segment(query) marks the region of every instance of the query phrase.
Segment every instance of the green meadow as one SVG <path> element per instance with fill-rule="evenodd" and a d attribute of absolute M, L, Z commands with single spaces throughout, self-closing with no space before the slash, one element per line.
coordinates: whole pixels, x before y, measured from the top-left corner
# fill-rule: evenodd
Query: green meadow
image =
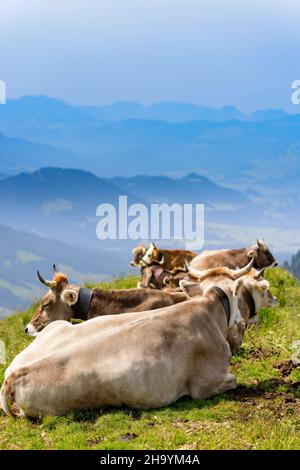
<path fill-rule="evenodd" d="M 250 325 L 246 332 L 243 345 L 238 354 L 233 357 L 231 368 L 237 377 L 238 383 L 237 389 L 209 400 L 195 401 L 187 397 L 168 407 L 146 411 L 113 408 L 96 410 L 74 411 L 63 417 L 47 417 L 40 421 L 28 419 L 15 419 L 0 412 L 0 449 L 200 449 L 300 449 L 300 367 L 295 367 L 291 361 L 293 341 L 300 340 L 300 286 L 294 277 L 282 269 L 267 270 L 267 277 L 270 281 L 272 293 L 279 298 L 278 306 L 274 309 L 265 309 L 260 313 L 260 325 Z M 5 342 L 7 350 L 7 364 L 0 366 L 0 383 L 2 383 L 5 369 L 14 357 L 33 340 L 24 334 L 24 328 L 35 310 L 35 304 L 30 309 L 0 321 L 0 340 Z M 136 278 L 129 277 L 102 284 L 108 288 L 127 288 L 136 286 Z"/>

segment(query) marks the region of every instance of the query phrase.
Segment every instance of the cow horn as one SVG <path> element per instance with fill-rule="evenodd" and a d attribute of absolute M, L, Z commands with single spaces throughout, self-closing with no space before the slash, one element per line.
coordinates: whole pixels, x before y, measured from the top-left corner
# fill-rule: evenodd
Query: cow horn
<path fill-rule="evenodd" d="M 37 273 L 38 279 L 39 279 L 41 283 L 50 288 L 55 288 L 57 284 L 56 283 L 55 281 L 49 281 L 43 278 L 43 277 L 40 273 L 38 269 Z"/>
<path fill-rule="evenodd" d="M 238 270 L 231 269 L 227 267 L 223 267 L 211 268 L 204 271 L 200 271 L 194 268 L 189 265 L 187 265 L 189 273 L 199 281 L 202 281 L 208 277 L 220 275 L 228 275 L 233 279 L 237 279 L 248 273 L 254 265 L 255 258 L 253 257 L 249 263 L 245 267 Z"/>
<path fill-rule="evenodd" d="M 255 257 L 253 257 L 248 264 L 244 267 L 238 270 L 230 270 L 232 275 L 234 279 L 238 279 L 240 277 L 246 274 L 253 268 L 255 261 Z"/>
<path fill-rule="evenodd" d="M 158 260 L 158 264 L 163 265 L 164 263 L 164 256 L 162 256 L 162 258 L 159 262 Z"/>
<path fill-rule="evenodd" d="M 54 273 L 57 273 L 58 272 L 55 262 L 53 265 L 53 269 Z"/>

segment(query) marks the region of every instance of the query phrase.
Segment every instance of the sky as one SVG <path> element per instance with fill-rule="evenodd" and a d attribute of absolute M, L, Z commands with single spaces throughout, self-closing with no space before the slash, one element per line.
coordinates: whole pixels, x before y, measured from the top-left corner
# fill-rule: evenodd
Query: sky
<path fill-rule="evenodd" d="M 291 83 L 300 77 L 299 59 L 300 31 L 299 25 L 300 3 L 296 0 L 189 0 L 0 0 L 0 79 L 6 82 L 8 97 L 15 98 L 25 95 L 46 95 L 63 99 L 74 104 L 106 104 L 120 100 L 132 100 L 147 104 L 159 101 L 182 101 L 208 106 L 234 105 L 247 112 L 263 108 L 280 108 L 299 113 L 300 107 L 291 103 Z"/>

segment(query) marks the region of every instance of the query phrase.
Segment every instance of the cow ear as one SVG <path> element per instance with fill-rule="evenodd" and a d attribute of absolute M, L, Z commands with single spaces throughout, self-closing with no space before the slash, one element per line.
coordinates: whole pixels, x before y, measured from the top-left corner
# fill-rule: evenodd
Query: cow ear
<path fill-rule="evenodd" d="M 203 294 L 203 290 L 198 282 L 194 282 L 186 280 L 181 280 L 179 283 L 179 285 L 182 291 L 187 294 L 188 298 L 191 298 L 197 296 L 202 296 Z"/>
<path fill-rule="evenodd" d="M 244 282 L 242 278 L 240 278 L 236 280 L 231 287 L 231 289 L 233 296 L 238 296 L 243 286 L 243 282 Z"/>
<path fill-rule="evenodd" d="M 248 258 L 251 258 L 256 257 L 257 253 L 256 254 L 256 250 L 252 249 L 250 249 L 247 254 Z"/>
<path fill-rule="evenodd" d="M 78 299 L 78 292 L 72 289 L 66 289 L 62 292 L 61 296 L 62 300 L 68 305 L 70 306 L 75 305 Z"/>

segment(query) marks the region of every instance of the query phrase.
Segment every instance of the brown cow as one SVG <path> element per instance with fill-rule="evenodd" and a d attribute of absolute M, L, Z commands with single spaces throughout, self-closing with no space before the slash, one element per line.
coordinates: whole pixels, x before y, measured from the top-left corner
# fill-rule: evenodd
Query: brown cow
<path fill-rule="evenodd" d="M 44 296 L 38 309 L 25 330 L 28 335 L 35 336 L 47 325 L 56 320 L 65 320 L 69 321 L 73 318 L 87 320 L 98 316 L 156 309 L 185 301 L 187 298 L 186 294 L 182 292 L 166 292 L 158 290 L 147 290 L 136 288 L 124 290 L 109 290 L 97 288 L 93 289 L 85 289 L 75 285 L 69 284 L 68 278 L 63 274 L 56 272 L 52 281 L 45 280 L 38 271 L 38 276 L 40 281 L 50 289 Z"/>
<path fill-rule="evenodd" d="M 189 272 L 193 275 L 193 269 L 200 270 L 205 270 L 211 268 L 225 266 L 232 269 L 237 269 L 241 268 L 247 264 L 251 258 L 255 257 L 254 268 L 259 269 L 278 265 L 272 254 L 263 240 L 257 240 L 257 243 L 248 248 L 219 250 L 209 251 L 205 251 L 196 257 L 195 256 L 191 262 Z"/>
<path fill-rule="evenodd" d="M 237 278 L 241 270 L 234 270 L 227 267 L 220 267 L 218 268 L 211 268 L 201 271 L 194 268 L 190 268 L 193 274 L 193 276 L 198 282 L 184 280 L 179 283 L 182 290 L 187 291 L 187 288 L 192 291 L 196 291 L 199 296 L 202 291 L 203 296 L 210 289 L 215 285 L 216 285 L 223 289 L 233 280 Z M 255 307 L 255 302 L 250 293 L 250 291 L 247 287 L 252 279 L 261 282 L 263 286 L 263 280 L 267 286 L 269 284 L 264 280 L 263 276 L 265 269 L 257 270 L 253 267 L 255 260 L 253 257 L 249 264 L 244 268 L 243 287 L 241 291 L 241 304 L 239 307 L 243 320 L 247 323 L 257 323 L 259 320 L 258 315 L 258 311 Z"/>
<path fill-rule="evenodd" d="M 174 274 L 170 274 L 167 270 L 166 272 L 162 266 L 155 264 L 147 266 L 141 268 L 141 277 L 138 283 L 138 288 L 150 288 L 155 289 L 178 288 L 180 280 L 192 280 L 193 278 L 186 272 L 182 272 L 180 271 Z"/>
<path fill-rule="evenodd" d="M 167 406 L 186 395 L 198 400 L 208 398 L 236 387 L 236 377 L 229 369 L 233 350 L 241 344 L 245 328 L 238 307 L 242 287 L 245 280 L 255 303 L 255 309 L 274 305 L 275 300 L 269 291 L 268 281 L 258 281 L 245 275 L 244 279 L 233 280 L 222 290 L 211 289 L 206 293 L 181 304 L 149 311 L 99 317 L 75 326 L 63 321 L 53 322 L 30 345 L 15 358 L 5 372 L 5 380 L 0 392 L 0 399 L 3 410 L 16 416 L 42 417 L 48 414 L 61 415 L 73 409 L 92 408 L 102 408 L 108 406 L 125 406 L 144 409 Z"/>
<path fill-rule="evenodd" d="M 178 271 L 187 271 L 186 264 L 191 262 L 197 255 L 197 253 L 187 250 L 170 250 L 160 249 L 153 243 L 151 243 L 141 259 L 142 263 L 145 265 L 159 264 L 161 266 L 167 271 L 173 274 Z"/>

